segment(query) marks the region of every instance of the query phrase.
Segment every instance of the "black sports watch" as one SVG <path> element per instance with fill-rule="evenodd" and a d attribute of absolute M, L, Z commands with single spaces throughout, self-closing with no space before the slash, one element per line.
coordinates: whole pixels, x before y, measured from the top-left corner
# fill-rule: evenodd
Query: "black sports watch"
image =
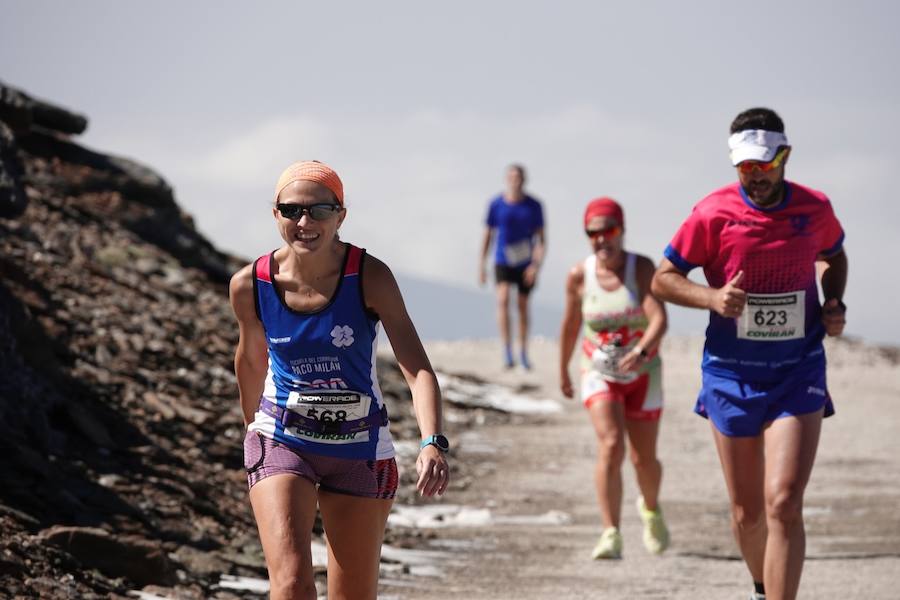
<path fill-rule="evenodd" d="M 427 445 L 434 445 L 437 449 L 443 453 L 447 453 L 449 450 L 449 443 L 446 437 L 441 434 L 435 434 L 422 439 L 420 445 L 420 449 L 424 449 Z"/>

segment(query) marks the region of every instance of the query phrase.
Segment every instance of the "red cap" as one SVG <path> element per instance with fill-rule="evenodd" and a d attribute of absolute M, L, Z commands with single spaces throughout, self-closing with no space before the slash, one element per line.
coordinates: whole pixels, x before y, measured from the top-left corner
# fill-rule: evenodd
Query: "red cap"
<path fill-rule="evenodd" d="M 614 200 L 608 197 L 601 197 L 590 201 L 585 210 L 584 217 L 584 221 L 585 227 L 594 217 L 610 217 L 615 218 L 618 224 L 624 229 L 624 220 L 623 211 L 620 205 Z"/>

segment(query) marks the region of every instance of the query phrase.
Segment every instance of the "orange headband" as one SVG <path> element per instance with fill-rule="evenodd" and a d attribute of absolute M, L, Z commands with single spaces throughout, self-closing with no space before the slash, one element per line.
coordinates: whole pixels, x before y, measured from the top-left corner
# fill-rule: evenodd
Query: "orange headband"
<path fill-rule="evenodd" d="M 275 188 L 275 199 L 276 203 L 280 192 L 290 184 L 297 181 L 312 181 L 323 185 L 333 192 L 339 203 L 343 207 L 344 201 L 343 184 L 335 171 L 325 164 L 314 160 L 294 162 L 281 173 Z"/>

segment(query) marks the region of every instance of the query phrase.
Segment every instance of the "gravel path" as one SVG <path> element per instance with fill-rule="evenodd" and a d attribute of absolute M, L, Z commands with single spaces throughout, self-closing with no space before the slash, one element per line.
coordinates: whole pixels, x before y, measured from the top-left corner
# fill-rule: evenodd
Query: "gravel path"
<path fill-rule="evenodd" d="M 664 469 L 662 501 L 673 538 L 672 547 L 661 557 L 647 555 L 640 542 L 641 527 L 634 505 L 637 494 L 633 472 L 626 460 L 623 516 L 624 556 L 621 561 L 595 562 L 588 555 L 600 531 L 593 486 L 594 438 L 581 404 L 563 400 L 556 390 L 556 348 L 554 342 L 537 340 L 532 351 L 536 369 L 529 373 L 499 370 L 500 348 L 495 341 L 429 344 L 429 353 L 436 368 L 457 373 L 470 373 L 495 382 L 529 386 L 529 395 L 560 400 L 563 412 L 472 429 L 457 437 L 454 459 L 476 464 L 479 476 L 465 489 L 450 489 L 442 503 L 469 507 L 455 516 L 455 525 L 434 529 L 428 545 L 435 553 L 430 563 L 399 577 L 384 577 L 381 598 L 586 598 L 747 599 L 751 583 L 729 531 L 726 494 L 707 423 L 691 412 L 699 383 L 700 339 L 667 339 L 663 351 L 666 404 L 659 447 Z M 799 598 L 858 598 L 870 600 L 900 599 L 900 371 L 896 353 L 849 342 L 829 345 L 829 384 L 839 414 L 826 422 L 805 509 L 808 535 L 808 555 Z"/>

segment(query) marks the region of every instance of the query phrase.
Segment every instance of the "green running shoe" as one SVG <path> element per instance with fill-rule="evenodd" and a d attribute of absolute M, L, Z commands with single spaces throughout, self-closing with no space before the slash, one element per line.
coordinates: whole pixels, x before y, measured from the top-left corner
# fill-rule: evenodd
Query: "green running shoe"
<path fill-rule="evenodd" d="M 622 536 L 617 527 L 609 527 L 603 531 L 596 545 L 592 551 L 591 556 L 593 560 L 608 559 L 620 559 L 622 554 L 623 542 Z"/>
<path fill-rule="evenodd" d="M 654 511 L 647 509 L 642 496 L 637 499 L 637 507 L 644 526 L 643 537 L 643 542 L 646 549 L 653 554 L 661 554 L 669 545 L 669 533 L 662 514 L 660 506 Z"/>

